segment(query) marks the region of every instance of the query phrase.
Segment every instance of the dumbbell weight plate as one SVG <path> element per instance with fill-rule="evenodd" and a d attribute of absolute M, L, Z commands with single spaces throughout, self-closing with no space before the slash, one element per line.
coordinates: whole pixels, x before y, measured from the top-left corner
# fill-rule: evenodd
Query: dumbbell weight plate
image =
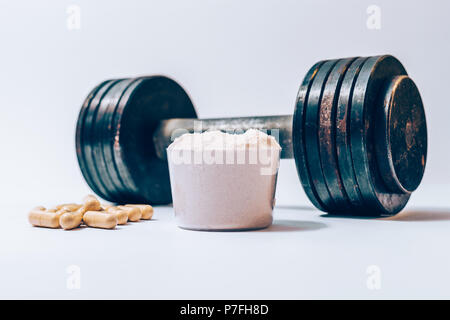
<path fill-rule="evenodd" d="M 81 170 L 82 174 L 90 188 L 91 188 L 96 194 L 98 190 L 91 178 L 86 165 L 84 157 L 84 153 L 83 146 L 84 142 L 82 138 L 83 138 L 84 124 L 88 109 L 93 99 L 100 88 L 101 88 L 111 80 L 108 80 L 101 83 L 92 90 L 89 94 L 84 101 L 79 114 L 77 122 L 75 139 L 77 159 Z"/>
<path fill-rule="evenodd" d="M 84 125 L 82 132 L 82 140 L 83 138 L 82 150 L 87 171 L 95 187 L 94 192 L 104 199 L 109 201 L 113 201 L 113 197 L 109 193 L 100 176 L 99 177 L 97 166 L 103 164 L 98 164 L 94 161 L 93 152 L 93 136 L 95 124 L 96 113 L 102 98 L 115 83 L 121 80 L 110 80 L 98 90 L 91 102 L 87 110 Z"/>
<path fill-rule="evenodd" d="M 340 89 L 339 97 L 337 102 L 336 119 L 336 146 L 338 165 L 342 182 L 349 200 L 353 207 L 360 208 L 362 207 L 362 197 L 357 183 L 352 161 L 350 141 L 350 131 L 349 131 L 351 100 L 355 83 L 362 66 L 367 59 L 365 56 L 357 59 L 351 64 L 346 73 Z"/>
<path fill-rule="evenodd" d="M 105 133 L 108 127 L 111 126 L 111 120 L 110 113 L 114 111 L 119 100 L 123 92 L 132 81 L 132 79 L 125 79 L 115 83 L 102 98 L 98 107 L 95 119 L 95 124 L 93 128 L 92 142 L 93 150 L 93 158 L 97 165 L 97 169 L 103 183 L 107 188 L 110 194 L 115 200 L 115 202 L 123 203 L 123 194 L 126 191 L 121 187 L 117 172 L 114 168 L 114 165 L 110 159 L 108 161 L 105 156 L 105 145 L 107 145 L 105 141 Z"/>
<path fill-rule="evenodd" d="M 313 184 L 307 165 L 304 130 L 305 130 L 304 125 L 306 111 L 306 107 L 312 82 L 318 72 L 318 71 L 325 61 L 320 61 L 310 68 L 303 80 L 297 95 L 296 104 L 294 112 L 292 133 L 294 157 L 298 174 L 304 190 L 306 194 L 315 207 L 319 208 L 320 210 L 325 211 L 324 207 L 319 198 Z"/>
<path fill-rule="evenodd" d="M 85 126 L 83 130 L 83 136 L 84 140 L 83 147 L 86 164 L 92 180 L 100 193 L 95 192 L 106 200 L 113 202 L 115 200 L 113 196 L 109 191 L 108 187 L 104 182 L 99 172 L 98 166 L 104 166 L 104 163 L 96 163 L 94 156 L 95 139 L 94 135 L 96 126 L 96 116 L 101 102 L 103 98 L 115 83 L 116 83 L 122 80 L 112 80 L 101 88 L 97 93 L 91 103 L 86 117 Z"/>
<path fill-rule="evenodd" d="M 331 196 L 326 184 L 320 162 L 319 141 L 318 133 L 319 113 L 320 104 L 324 87 L 331 71 L 339 60 L 331 60 L 324 63 L 320 68 L 312 83 L 307 103 L 305 122 L 305 147 L 308 168 L 316 191 L 327 212 L 332 212 L 336 210 L 336 206 L 334 201 Z"/>
<path fill-rule="evenodd" d="M 182 87 L 173 80 L 162 76 L 153 76 L 138 79 L 129 86 L 125 91 L 117 106 L 114 116 L 113 127 L 115 131 L 113 148 L 115 164 L 124 183 L 135 196 L 126 198 L 127 202 L 146 202 L 154 204 L 165 204 L 171 202 L 171 195 L 169 175 L 167 162 L 157 159 L 153 141 L 153 133 L 160 120 L 175 118 L 197 118 L 194 107 L 189 97 Z"/>
<path fill-rule="evenodd" d="M 351 134 L 351 146 L 353 165 L 357 173 L 356 178 L 363 198 L 367 208 L 366 213 L 380 215 L 380 214 L 393 215 L 402 209 L 406 204 L 411 194 L 398 194 L 389 192 L 384 186 L 381 178 L 378 173 L 374 143 L 374 123 L 376 103 L 379 99 L 380 90 L 386 82 L 390 81 L 393 77 L 401 75 L 407 75 L 406 71 L 400 62 L 395 58 L 391 56 L 378 56 L 371 57 L 364 63 L 356 81 L 352 99 L 350 126 Z"/>
<path fill-rule="evenodd" d="M 104 120 L 101 127 L 102 136 L 101 137 L 102 141 L 103 153 L 108 173 L 117 190 L 120 190 L 121 198 L 120 203 L 126 203 L 125 199 L 128 200 L 132 199 L 134 196 L 130 194 L 118 170 L 114 156 L 114 148 L 116 128 L 114 126 L 114 119 L 117 108 L 125 92 L 138 78 L 127 79 L 114 89 L 112 93 L 114 97 L 105 111 Z"/>
<path fill-rule="evenodd" d="M 377 125 L 375 129 L 376 141 L 376 153 L 381 175 L 387 188 L 392 192 L 399 193 L 406 193 L 413 192 L 420 184 L 425 168 L 427 149 L 427 131 L 425 114 L 421 97 L 418 89 L 412 79 L 406 76 L 397 76 L 384 88 L 385 96 L 381 96 L 380 103 L 383 107 L 377 110 Z"/>
<path fill-rule="evenodd" d="M 348 67 L 356 58 L 340 59 L 332 70 L 326 82 L 324 87 L 320 104 L 319 117 L 319 125 L 318 130 L 319 142 L 320 160 L 324 178 L 328 189 L 336 206 L 335 212 L 339 211 L 341 213 L 351 209 L 349 200 L 342 183 L 337 161 L 335 137 L 335 121 L 337 99 L 340 93 L 341 84 Z"/>

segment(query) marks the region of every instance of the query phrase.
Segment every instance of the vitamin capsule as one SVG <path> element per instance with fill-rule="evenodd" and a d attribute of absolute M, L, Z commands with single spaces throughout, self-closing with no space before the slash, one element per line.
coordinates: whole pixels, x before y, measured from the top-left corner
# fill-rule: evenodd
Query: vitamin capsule
<path fill-rule="evenodd" d="M 153 207 L 149 205 L 143 204 L 128 204 L 130 205 L 126 205 L 126 207 L 135 207 L 140 209 L 141 213 L 142 214 L 141 219 L 145 220 L 149 220 L 152 218 L 154 211 Z"/>
<path fill-rule="evenodd" d="M 66 204 L 57 205 L 55 208 L 58 210 L 64 209 L 68 211 L 75 211 L 79 209 L 82 205 L 80 204 L 71 203 L 68 203 Z"/>
<path fill-rule="evenodd" d="M 140 209 L 135 207 L 121 206 L 116 207 L 118 208 L 125 211 L 126 212 L 128 216 L 128 220 L 134 222 L 139 221 L 141 218 L 142 214 Z"/>
<path fill-rule="evenodd" d="M 127 223 L 128 219 L 128 213 L 124 210 L 120 209 L 117 207 L 110 206 L 105 210 L 110 214 L 114 214 L 117 216 L 118 222 L 119 225 L 123 225 Z"/>
<path fill-rule="evenodd" d="M 52 228 L 58 228 L 60 227 L 59 220 L 60 215 L 56 212 L 53 212 L 47 211 L 44 207 L 40 206 L 33 209 L 29 212 L 28 219 L 30 223 L 34 226 Z"/>
<path fill-rule="evenodd" d="M 92 195 L 89 195 L 85 197 L 83 202 L 83 206 L 86 210 L 87 211 L 100 211 L 102 208 L 100 203 L 96 197 Z"/>
<path fill-rule="evenodd" d="M 62 228 L 66 230 L 70 230 L 76 228 L 80 226 L 84 215 L 86 211 L 84 207 L 80 207 L 77 211 L 69 211 L 62 214 L 59 219 L 59 223 Z"/>
<path fill-rule="evenodd" d="M 116 227 L 118 223 L 118 220 L 116 215 L 105 212 L 99 211 L 88 211 L 84 214 L 83 219 L 84 222 L 87 226 L 91 227 L 107 229 L 112 229 Z"/>
<path fill-rule="evenodd" d="M 100 203 L 96 197 L 92 195 L 87 195 L 83 200 L 83 205 L 79 207 L 76 211 L 67 212 L 61 215 L 59 222 L 63 229 L 68 230 L 76 228 L 80 226 L 83 220 L 84 214 L 88 211 L 98 211 L 102 209 Z"/>

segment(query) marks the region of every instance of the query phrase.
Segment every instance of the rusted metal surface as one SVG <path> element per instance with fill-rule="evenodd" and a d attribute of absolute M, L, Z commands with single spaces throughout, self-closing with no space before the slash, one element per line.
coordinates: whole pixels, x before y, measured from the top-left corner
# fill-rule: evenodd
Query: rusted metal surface
<path fill-rule="evenodd" d="M 363 201 L 359 187 L 356 181 L 356 175 L 353 167 L 351 151 L 349 125 L 350 119 L 351 99 L 355 83 L 363 64 L 368 58 L 357 58 L 351 65 L 347 71 L 341 86 L 336 108 L 336 130 L 335 134 L 336 138 L 336 152 L 341 180 L 352 207 L 353 208 L 363 208 Z"/>
<path fill-rule="evenodd" d="M 320 156 L 320 161 L 323 173 L 328 190 L 335 203 L 335 211 L 340 212 L 345 212 L 349 207 L 350 203 L 342 182 L 337 160 L 335 134 L 336 130 L 335 123 L 337 103 L 343 78 L 349 66 L 356 58 L 345 59 L 339 60 L 332 70 L 324 86 L 320 103 L 318 131 Z"/>
<path fill-rule="evenodd" d="M 319 208 L 333 214 L 364 216 L 394 215 L 406 205 L 411 193 L 421 181 L 425 166 L 427 149 L 426 124 L 422 103 L 418 90 L 409 79 L 389 91 L 392 96 L 389 104 L 382 99 L 386 93 L 385 87 L 397 76 L 406 76 L 406 71 L 398 60 L 391 56 L 376 56 L 378 57 L 358 58 L 350 63 L 345 59 L 322 65 L 307 92 L 302 95 L 308 97 L 306 103 L 305 130 L 299 139 L 294 138 L 294 142 L 303 139 L 305 143 L 306 168 L 311 175 L 311 183 L 305 191 L 313 203 Z M 326 204 L 318 207 L 314 202 Z"/>
<path fill-rule="evenodd" d="M 382 107 L 377 109 L 376 143 L 377 158 L 381 174 L 386 186 L 390 191 L 400 193 L 409 193 L 415 190 L 419 185 L 422 179 L 425 169 L 427 149 L 427 132 L 425 115 L 421 98 L 417 88 L 413 81 L 408 77 L 403 75 L 395 77 L 386 85 L 385 92 L 382 103 Z"/>
<path fill-rule="evenodd" d="M 313 81 L 317 75 L 320 68 L 326 61 L 320 61 L 311 67 L 305 76 L 298 92 L 296 102 L 293 119 L 293 127 L 292 131 L 293 137 L 293 151 L 297 170 L 303 189 L 313 205 L 320 210 L 327 211 L 318 196 L 309 170 L 306 156 L 305 131 L 305 121 L 307 105 L 311 88 Z"/>
<path fill-rule="evenodd" d="M 320 157 L 318 129 L 319 123 L 319 112 L 323 89 L 331 71 L 332 71 L 338 60 L 331 60 L 324 63 L 320 68 L 317 75 L 314 79 L 310 90 L 307 105 L 305 121 L 305 146 L 308 169 L 311 175 L 314 186 L 319 198 L 323 204 L 327 212 L 332 212 L 336 209 L 336 205 L 330 193 L 326 184 L 321 165 Z"/>
<path fill-rule="evenodd" d="M 87 169 L 85 175 L 88 175 L 93 184 L 92 188 L 94 192 L 104 199 L 110 201 L 115 201 L 114 197 L 110 193 L 103 177 L 98 174 L 98 166 L 105 166 L 105 162 L 97 163 L 95 160 L 93 154 L 93 146 L 94 142 L 93 136 L 93 132 L 96 125 L 95 120 L 98 108 L 101 101 L 108 91 L 118 80 L 110 80 L 101 87 L 91 101 L 84 120 L 83 129 L 81 133 L 81 137 L 82 141 L 81 145 L 82 155 Z"/>
<path fill-rule="evenodd" d="M 121 179 L 116 170 L 112 156 L 112 152 L 109 147 L 110 136 L 108 127 L 110 127 L 111 119 L 117 104 L 124 90 L 132 81 L 132 79 L 123 79 L 115 83 L 107 92 L 99 102 L 94 121 L 95 124 L 92 129 L 91 141 L 92 145 L 92 154 L 96 167 L 98 175 L 100 176 L 105 187 L 106 187 L 111 198 L 115 199 L 115 202 L 124 202 L 123 189 Z"/>
<path fill-rule="evenodd" d="M 379 172 L 375 148 L 375 144 L 379 142 L 375 139 L 374 134 L 376 123 L 376 111 L 381 108 L 379 96 L 383 86 L 394 77 L 400 75 L 407 75 L 406 71 L 402 65 L 396 58 L 387 55 L 371 57 L 365 62 L 356 81 L 352 99 L 350 126 L 351 133 L 351 145 L 353 164 L 356 174 L 356 179 L 364 200 L 364 208 L 359 211 L 365 211 L 370 214 L 381 214 L 392 215 L 398 212 L 405 206 L 409 199 L 410 194 L 404 194 L 394 193 L 387 189 Z"/>

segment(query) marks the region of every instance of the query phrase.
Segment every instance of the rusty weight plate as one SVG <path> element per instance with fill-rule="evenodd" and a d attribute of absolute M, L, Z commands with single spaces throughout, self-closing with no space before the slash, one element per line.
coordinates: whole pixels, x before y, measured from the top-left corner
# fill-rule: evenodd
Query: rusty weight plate
<path fill-rule="evenodd" d="M 85 129 L 85 120 L 88 110 L 90 106 L 91 102 L 100 88 L 112 80 L 108 80 L 101 83 L 94 88 L 89 94 L 84 101 L 80 110 L 79 115 L 77 121 L 75 139 L 77 159 L 83 176 L 89 187 L 96 193 L 99 191 L 90 176 L 89 170 L 86 164 L 84 156 L 84 149 L 83 147 L 84 143 L 83 136 L 83 132 Z"/>
<path fill-rule="evenodd" d="M 309 171 L 313 185 L 326 212 L 332 212 L 336 210 L 336 205 L 327 187 L 322 170 L 320 159 L 318 128 L 319 122 L 319 109 L 325 84 L 332 70 L 339 60 L 331 60 L 326 62 L 320 67 L 318 72 L 312 83 L 307 103 L 305 119 L 305 147 L 307 163 L 307 167 Z"/>
<path fill-rule="evenodd" d="M 334 201 L 335 205 L 333 212 L 344 213 L 352 209 L 347 195 L 342 183 L 337 160 L 335 134 L 336 129 L 335 125 L 337 101 L 340 94 L 341 85 L 349 65 L 357 58 L 340 59 L 333 68 L 324 86 L 320 103 L 318 133 L 319 141 L 320 161 L 324 178 L 331 197 Z"/>
<path fill-rule="evenodd" d="M 361 208 L 363 204 L 363 200 L 357 183 L 352 161 L 350 138 L 350 121 L 351 99 L 356 81 L 363 64 L 367 59 L 365 56 L 358 58 L 351 64 L 346 73 L 341 86 L 339 96 L 337 103 L 336 116 L 336 130 L 335 134 L 336 138 L 336 149 L 339 171 L 341 176 L 341 180 L 349 200 L 353 208 Z"/>
<path fill-rule="evenodd" d="M 409 193 L 415 190 L 419 185 L 421 181 L 425 170 L 427 151 L 427 131 L 425 114 L 421 97 L 415 84 L 409 77 L 402 75 L 394 78 L 387 84 L 383 91 L 385 92 L 382 103 L 383 108 L 377 108 L 376 145 L 377 157 L 381 175 L 387 187 L 391 192 L 402 193 Z"/>
<path fill-rule="evenodd" d="M 96 164 L 99 176 L 105 186 L 107 186 L 109 193 L 116 203 L 124 203 L 123 195 L 126 191 L 121 185 L 117 172 L 114 167 L 114 164 L 111 158 L 105 156 L 113 152 L 108 150 L 109 144 L 105 140 L 107 131 L 111 124 L 111 112 L 113 113 L 120 98 L 125 90 L 131 82 L 131 79 L 124 79 L 117 82 L 112 86 L 101 100 L 97 109 L 95 120 L 95 124 L 93 128 L 92 140 L 93 152 L 93 157 Z"/>
<path fill-rule="evenodd" d="M 380 142 L 375 140 L 376 112 L 382 106 L 379 102 L 382 88 L 396 76 L 407 75 L 406 71 L 400 62 L 394 57 L 389 55 L 370 57 L 365 61 L 357 78 L 354 89 L 351 105 L 350 133 L 351 149 L 353 164 L 355 170 L 357 182 L 364 200 L 364 208 L 360 210 L 359 214 L 364 215 L 393 215 L 400 211 L 406 204 L 410 196 L 410 193 L 403 194 L 393 193 L 386 188 L 378 169 L 377 158 L 375 148 L 375 144 Z"/>
<path fill-rule="evenodd" d="M 83 141 L 82 146 L 86 166 L 93 182 L 96 187 L 95 193 L 104 199 L 113 202 L 115 200 L 113 196 L 109 191 L 109 187 L 103 181 L 102 177 L 99 173 L 98 166 L 104 166 L 104 163 L 97 163 L 94 158 L 94 149 L 95 139 L 94 134 L 96 123 L 96 117 L 98 109 L 103 98 L 114 84 L 122 80 L 111 80 L 100 88 L 91 102 L 86 115 L 82 136 Z"/>
<path fill-rule="evenodd" d="M 298 174 L 300 178 L 301 183 L 306 194 L 315 207 L 323 211 L 325 210 L 323 205 L 320 200 L 314 187 L 307 165 L 305 140 L 304 131 L 304 124 L 306 111 L 306 107 L 312 83 L 320 68 L 325 61 L 320 61 L 311 67 L 303 79 L 303 80 L 298 92 L 296 102 L 293 119 L 293 125 L 292 136 L 294 157 Z"/>
<path fill-rule="evenodd" d="M 152 77 L 139 78 L 126 89 L 117 106 L 114 114 L 112 127 L 114 131 L 113 148 L 115 165 L 128 192 L 125 201 L 129 203 L 143 202 L 154 204 L 166 204 L 172 202 L 169 175 L 167 161 L 160 160 L 156 155 L 153 139 L 153 134 L 160 120 L 175 118 L 197 118 L 194 107 L 188 95 L 180 85 L 173 80 L 163 76 L 150 76 Z"/>

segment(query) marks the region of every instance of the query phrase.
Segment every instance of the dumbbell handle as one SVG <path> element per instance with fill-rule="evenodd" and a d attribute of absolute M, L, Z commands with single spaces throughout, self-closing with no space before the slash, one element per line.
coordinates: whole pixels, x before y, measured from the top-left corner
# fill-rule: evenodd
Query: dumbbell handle
<path fill-rule="evenodd" d="M 292 127 L 293 115 L 286 115 L 284 116 L 239 117 L 229 118 L 207 119 L 177 118 L 160 121 L 158 128 L 154 131 L 153 139 L 157 157 L 163 160 L 167 159 L 166 148 L 172 143 L 173 139 L 182 134 L 188 132 L 214 130 L 219 130 L 232 133 L 242 133 L 249 129 L 254 129 L 267 130 L 266 133 L 275 137 L 282 148 L 281 154 L 281 158 L 288 159 L 293 158 L 292 133 Z"/>

